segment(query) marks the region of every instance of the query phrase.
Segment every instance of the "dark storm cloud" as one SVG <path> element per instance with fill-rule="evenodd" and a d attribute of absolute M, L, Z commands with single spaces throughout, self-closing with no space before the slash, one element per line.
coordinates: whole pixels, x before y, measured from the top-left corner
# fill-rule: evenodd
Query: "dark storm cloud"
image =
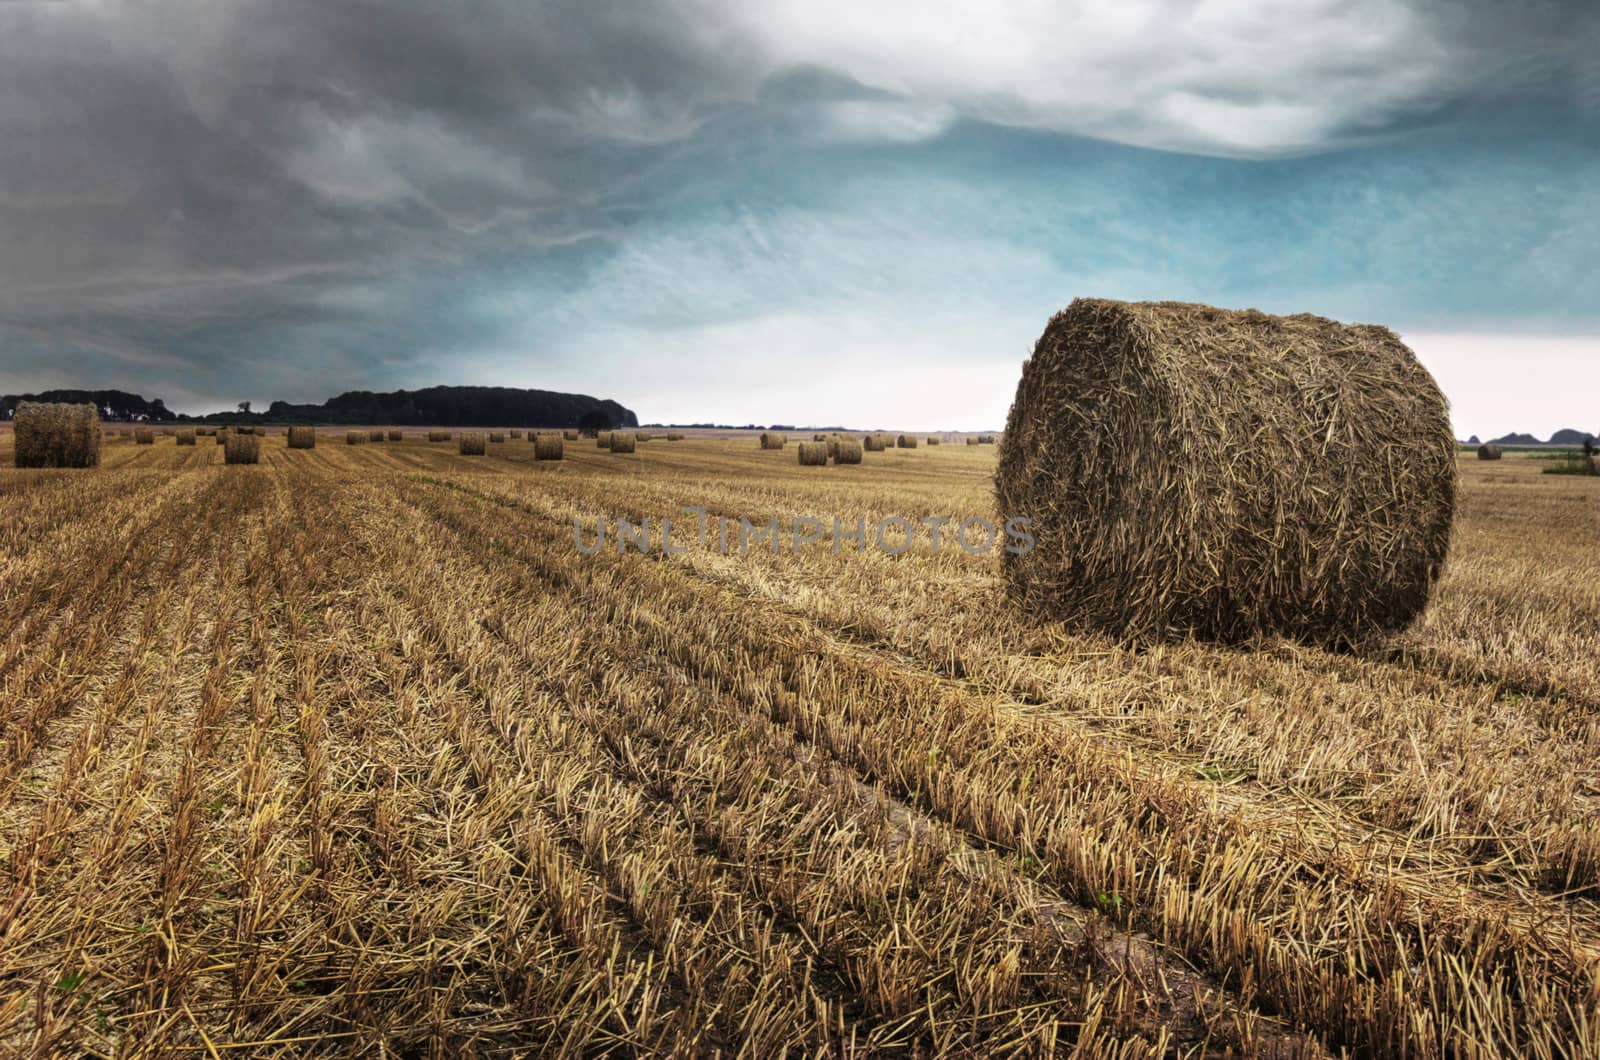
<path fill-rule="evenodd" d="M 824 0 L 483 3 L 440 5 L 241 0 L 98 4 L 0 1 L 0 390 L 73 383 L 133 386 L 200 404 L 234 396 L 316 398 L 346 386 L 448 381 L 451 363 L 522 353 L 560 319 L 564 348 L 606 335 L 618 319 L 720 319 L 761 301 L 799 305 L 904 266 L 861 248 L 820 291 L 804 270 L 759 269 L 765 288 L 733 273 L 684 291 L 672 274 L 742 257 L 712 244 L 732 238 L 781 247 L 787 230 L 766 230 L 804 195 L 808 174 L 837 184 L 844 160 L 907 190 L 971 177 L 956 158 L 925 151 L 908 177 L 903 155 L 972 120 L 1211 155 L 1273 159 L 1415 136 L 1590 137 L 1600 93 L 1594 18 L 1582 3 L 1464 4 L 1442 0 L 1211 4 L 1132 0 L 1104 20 L 1089 20 L 1077 6 L 949 0 L 931 5 Z M 807 224 L 871 225 L 847 202 L 816 201 Z M 707 200 L 739 211 L 742 228 L 692 227 Z M 1054 256 L 1061 233 L 1015 226 L 1008 238 Z M 1049 181 L 1022 181 L 1043 204 Z"/>

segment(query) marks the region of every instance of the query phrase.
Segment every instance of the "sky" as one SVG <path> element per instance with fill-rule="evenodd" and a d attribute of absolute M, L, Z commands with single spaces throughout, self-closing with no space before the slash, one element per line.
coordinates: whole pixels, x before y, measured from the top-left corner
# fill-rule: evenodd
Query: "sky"
<path fill-rule="evenodd" d="M 1000 427 L 1025 358 L 1050 316 L 1078 296 L 1184 300 L 1390 325 L 1413 347 L 1450 397 L 1458 435 L 1600 427 L 1600 7 L 1591 0 L 678 0 L 467 0 L 452 4 L 323 0 L 0 0 L 0 393 L 75 386 L 129 389 L 185 412 L 440 384 L 531 386 L 617 398 L 647 422 L 780 423 L 939 430 Z"/>

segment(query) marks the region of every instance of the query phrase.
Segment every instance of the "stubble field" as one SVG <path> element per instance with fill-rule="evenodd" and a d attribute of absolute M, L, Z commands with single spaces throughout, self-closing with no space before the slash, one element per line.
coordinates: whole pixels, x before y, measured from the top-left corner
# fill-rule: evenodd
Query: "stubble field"
<path fill-rule="evenodd" d="M 508 1055 L 1219 1055 L 1600 1056 L 1600 536 L 1595 479 L 1540 475 L 1537 460 L 1464 461 L 1453 556 L 1429 610 L 1409 634 L 1342 654 L 1282 641 L 1235 649 L 1191 643 L 1138 651 L 1017 616 L 1001 598 L 997 557 L 948 548 L 729 552 L 679 531 L 683 555 L 578 551 L 573 519 L 660 517 L 690 505 L 732 518 L 992 516 L 993 446 L 869 452 L 861 467 L 797 467 L 793 448 L 761 452 L 752 439 L 652 441 L 627 456 L 568 441 L 565 461 L 537 463 L 526 439 L 468 459 L 411 431 L 404 442 L 291 451 L 270 435 L 258 466 L 224 467 L 221 447 L 109 439 L 97 471 L 16 471 L 0 439 L 0 1056 Z"/>

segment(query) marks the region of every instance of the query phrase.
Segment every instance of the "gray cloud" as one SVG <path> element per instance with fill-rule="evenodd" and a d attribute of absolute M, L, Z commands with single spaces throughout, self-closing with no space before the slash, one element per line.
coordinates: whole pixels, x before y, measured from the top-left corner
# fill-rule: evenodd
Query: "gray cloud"
<path fill-rule="evenodd" d="M 1211 3 L 1153 0 L 1105 6 L 1023 0 L 882 1 L 558 0 L 437 5 L 299 0 L 167 0 L 139 3 L 0 2 L 0 373 L 42 382 L 137 383 L 201 398 L 246 385 L 258 396 L 305 397 L 413 366 L 407 356 L 471 354 L 497 339 L 498 300 L 535 315 L 541 307 L 516 302 L 532 270 L 542 291 L 583 282 L 607 253 L 626 264 L 632 233 L 713 188 L 734 202 L 750 193 L 736 175 L 822 153 L 920 144 L 973 120 L 1201 154 L 1269 158 L 1345 148 L 1477 117 L 1496 107 L 1532 106 L 1586 131 L 1600 103 L 1597 22 L 1581 2 L 1508 5 L 1431 0 Z M 310 372 L 316 393 L 290 392 Z"/>

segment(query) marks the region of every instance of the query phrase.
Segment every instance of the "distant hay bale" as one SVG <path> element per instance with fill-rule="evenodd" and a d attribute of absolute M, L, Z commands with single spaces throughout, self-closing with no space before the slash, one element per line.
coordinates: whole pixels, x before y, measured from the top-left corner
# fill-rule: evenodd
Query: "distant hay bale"
<path fill-rule="evenodd" d="M 21 402 L 15 407 L 13 438 L 15 448 L 14 463 L 16 468 L 88 468 L 99 466 L 103 438 L 97 407 L 92 404 Z"/>
<path fill-rule="evenodd" d="M 367 444 L 368 440 L 368 433 L 363 431 L 355 430 L 348 430 L 346 436 L 346 444 L 351 446 Z"/>
<path fill-rule="evenodd" d="M 759 441 L 760 448 L 764 450 L 779 450 L 783 448 L 786 442 L 786 436 L 782 433 L 769 431 L 761 433 Z"/>
<path fill-rule="evenodd" d="M 227 438 L 231 436 L 231 432 L 225 428 L 220 428 L 215 431 L 213 435 L 218 446 L 225 446 Z"/>
<path fill-rule="evenodd" d="M 900 434 L 897 439 L 897 447 L 904 449 L 913 449 L 918 447 L 918 441 L 915 436 L 904 434 Z"/>
<path fill-rule="evenodd" d="M 235 434 L 229 437 L 226 443 L 224 456 L 226 464 L 259 464 L 261 442 L 261 437 L 254 435 Z"/>
<path fill-rule="evenodd" d="M 245 425 L 241 426 L 237 426 L 233 428 L 236 434 L 248 436 L 256 434 L 257 430 L 254 426 Z"/>
<path fill-rule="evenodd" d="M 609 448 L 614 453 L 634 453 L 636 448 L 636 437 L 633 432 L 611 432 Z"/>
<path fill-rule="evenodd" d="M 540 461 L 553 460 L 561 461 L 564 457 L 564 441 L 562 437 L 557 435 L 545 435 L 541 434 L 534 439 L 534 451 L 536 460 Z"/>
<path fill-rule="evenodd" d="M 969 446 L 976 446 L 980 444 L 979 440 L 977 436 L 967 436 L 964 443 Z"/>
<path fill-rule="evenodd" d="M 825 466 L 828 462 L 829 455 L 827 443 L 820 441 L 798 442 L 798 463 L 803 466 Z"/>
<path fill-rule="evenodd" d="M 160 432 L 161 435 L 167 437 L 174 437 L 176 433 L 175 428 L 163 428 Z"/>
<path fill-rule="evenodd" d="M 1490 461 L 1502 459 L 1503 453 L 1501 446 L 1492 444 L 1482 444 L 1477 449 L 1477 457 L 1479 460 Z"/>
<path fill-rule="evenodd" d="M 685 439 L 684 433 L 680 432 L 668 432 L 665 439 L 669 442 L 681 441 Z"/>
<path fill-rule="evenodd" d="M 391 430 L 387 432 L 387 440 L 390 442 L 400 442 L 404 440 L 404 435 L 402 431 L 398 430 Z"/>
<path fill-rule="evenodd" d="M 829 443 L 833 448 L 830 454 L 836 465 L 862 464 L 863 443 L 853 439 L 841 438 Z"/>
<path fill-rule="evenodd" d="M 428 441 L 432 443 L 443 442 L 449 442 L 452 438 L 452 433 L 448 431 L 429 431 L 427 437 Z"/>
<path fill-rule="evenodd" d="M 215 428 L 197 427 L 196 432 L 197 437 L 213 437 L 215 433 Z"/>
<path fill-rule="evenodd" d="M 140 428 L 134 430 L 134 436 L 135 444 L 140 445 L 153 445 L 155 440 L 155 432 L 151 429 Z"/>
<path fill-rule="evenodd" d="M 941 439 L 937 436 L 928 436 L 926 439 L 926 444 L 931 446 L 941 445 Z"/>
<path fill-rule="evenodd" d="M 826 433 L 818 432 L 813 434 L 812 442 L 826 442 L 829 437 Z"/>
<path fill-rule="evenodd" d="M 981 445 L 991 445 L 996 444 L 996 436 L 991 434 L 977 436 L 977 443 Z"/>
<path fill-rule="evenodd" d="M 652 441 L 654 437 L 651 433 L 643 431 L 635 431 L 633 433 L 636 442 L 643 443 Z"/>
<path fill-rule="evenodd" d="M 482 432 L 462 432 L 459 439 L 458 449 L 459 455 L 468 456 L 481 456 L 487 453 L 487 436 Z"/>
<path fill-rule="evenodd" d="M 489 432 L 487 436 L 488 442 L 498 444 L 506 442 L 506 436 L 504 432 Z"/>
<path fill-rule="evenodd" d="M 867 434 L 861 439 L 861 443 L 865 451 L 872 451 L 876 452 L 883 451 L 886 447 L 881 435 L 877 434 Z"/>
<path fill-rule="evenodd" d="M 316 445 L 317 435 L 314 427 L 306 426 L 290 426 L 287 432 L 287 447 L 291 449 L 313 449 Z"/>
<path fill-rule="evenodd" d="M 521 440 L 523 437 L 523 432 L 520 430 L 508 430 L 508 436 L 510 440 Z"/>
<path fill-rule="evenodd" d="M 196 432 L 192 429 L 181 429 L 176 432 L 176 445 L 181 446 L 188 446 L 192 447 L 196 445 Z"/>
<path fill-rule="evenodd" d="M 576 441 L 580 439 L 580 433 L 575 430 L 567 430 L 562 432 L 562 437 L 564 441 Z"/>
<path fill-rule="evenodd" d="M 1404 627 L 1423 609 L 1446 555 L 1455 503 L 1455 450 L 1446 401 L 1432 377 L 1389 329 L 1301 315 L 1283 317 L 1180 303 L 1133 303 L 1081 298 L 1051 320 L 1023 369 L 994 474 L 1000 519 L 1027 519 L 1033 547 L 1001 551 L 1001 568 L 1013 596 L 1033 612 L 1133 640 L 1189 635 L 1231 642 L 1264 633 L 1343 643 Z"/>
<path fill-rule="evenodd" d="M 369 430 L 368 435 L 368 441 L 372 443 L 383 443 L 386 439 L 386 432 L 383 430 Z"/>
<path fill-rule="evenodd" d="M 613 432 L 607 431 L 599 431 L 596 436 L 596 442 L 597 448 L 604 449 L 609 449 Z"/>

